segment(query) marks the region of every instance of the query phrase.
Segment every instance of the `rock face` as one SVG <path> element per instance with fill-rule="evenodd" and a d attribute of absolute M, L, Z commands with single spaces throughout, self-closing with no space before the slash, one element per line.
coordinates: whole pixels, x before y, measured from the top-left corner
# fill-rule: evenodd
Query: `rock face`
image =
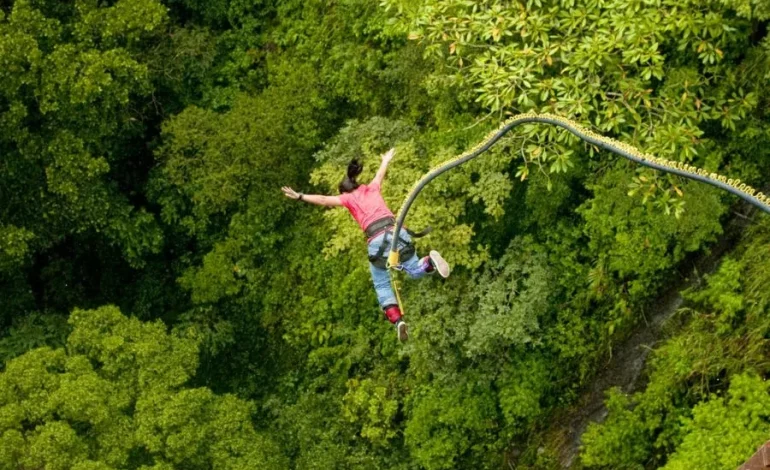
<path fill-rule="evenodd" d="M 656 311 L 649 321 L 617 348 L 613 356 L 581 399 L 579 412 L 566 423 L 567 441 L 560 453 L 560 462 L 563 468 L 570 468 L 579 451 L 582 436 L 590 422 L 601 422 L 607 417 L 607 410 L 604 404 L 605 392 L 616 386 L 626 393 L 632 393 L 637 389 L 640 376 L 648 355 L 655 343 L 661 336 L 661 325 L 682 305 L 682 298 L 679 294 L 679 289 L 671 289 L 658 300 Z"/>
<path fill-rule="evenodd" d="M 744 224 L 733 220 L 726 228 L 725 233 L 708 254 L 703 255 L 692 261 L 692 268 L 681 274 L 678 280 L 653 303 L 654 307 L 645 321 L 626 341 L 614 348 L 612 356 L 574 407 L 553 422 L 561 429 L 558 447 L 561 468 L 571 468 L 579 452 L 582 436 L 590 422 L 601 422 L 607 417 L 607 410 L 604 404 L 605 392 L 616 386 L 626 393 L 632 393 L 644 387 L 644 381 L 640 379 L 649 353 L 663 335 L 663 325 L 679 308 L 683 302 L 680 291 L 699 283 L 704 274 L 709 274 L 717 268 L 722 257 L 733 247 Z M 752 467 L 740 470 L 755 470 Z"/>

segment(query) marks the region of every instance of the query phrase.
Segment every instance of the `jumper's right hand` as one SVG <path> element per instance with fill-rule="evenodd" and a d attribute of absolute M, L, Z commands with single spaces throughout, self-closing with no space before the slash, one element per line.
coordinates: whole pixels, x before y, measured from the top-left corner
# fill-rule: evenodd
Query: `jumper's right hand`
<path fill-rule="evenodd" d="M 281 188 L 285 196 L 291 199 L 297 200 L 300 198 L 300 194 L 295 191 L 290 187 L 286 186 L 285 186 Z"/>

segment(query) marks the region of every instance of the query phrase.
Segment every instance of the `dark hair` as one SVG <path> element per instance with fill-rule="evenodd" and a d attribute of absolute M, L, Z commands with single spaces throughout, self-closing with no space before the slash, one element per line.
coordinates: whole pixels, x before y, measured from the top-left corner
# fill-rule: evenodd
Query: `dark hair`
<path fill-rule="evenodd" d="M 347 169 L 346 176 L 340 184 L 339 187 L 339 193 L 346 193 L 351 192 L 358 188 L 359 184 L 355 179 L 363 172 L 363 165 L 359 163 L 357 159 L 353 159 L 348 165 Z"/>

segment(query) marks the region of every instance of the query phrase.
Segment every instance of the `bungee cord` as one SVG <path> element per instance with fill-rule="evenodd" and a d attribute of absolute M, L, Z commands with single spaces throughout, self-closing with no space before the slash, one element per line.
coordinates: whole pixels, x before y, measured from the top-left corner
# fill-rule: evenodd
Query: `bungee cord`
<path fill-rule="evenodd" d="M 600 148 L 608 150 L 620 156 L 644 166 L 706 183 L 727 191 L 743 199 L 749 203 L 770 214 L 770 197 L 737 179 L 733 179 L 681 162 L 677 162 L 661 158 L 645 153 L 630 145 L 594 132 L 569 119 L 551 114 L 524 113 L 514 116 L 502 123 L 498 129 L 491 132 L 473 148 L 433 168 L 416 182 L 399 210 L 393 230 L 394 237 L 399 233 L 410 208 L 417 197 L 427 184 L 440 175 L 482 154 L 488 150 L 506 134 L 519 125 L 527 123 L 542 123 L 554 125 L 566 130 L 583 140 Z M 394 242 L 389 253 L 387 264 L 392 285 L 402 312 L 404 311 L 394 273 L 399 265 L 399 252 Z"/>

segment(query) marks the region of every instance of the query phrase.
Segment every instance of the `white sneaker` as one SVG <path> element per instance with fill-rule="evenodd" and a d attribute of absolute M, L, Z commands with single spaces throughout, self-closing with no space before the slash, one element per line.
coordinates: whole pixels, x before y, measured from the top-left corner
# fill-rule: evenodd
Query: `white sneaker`
<path fill-rule="evenodd" d="M 406 324 L 403 320 L 399 320 L 396 324 L 397 335 L 399 340 L 403 342 L 407 341 L 408 337 L 407 325 Z"/>
<path fill-rule="evenodd" d="M 450 268 L 448 264 L 440 254 L 440 253 L 435 250 L 431 250 L 429 256 L 430 259 L 434 267 L 441 277 L 446 278 L 450 275 Z"/>

